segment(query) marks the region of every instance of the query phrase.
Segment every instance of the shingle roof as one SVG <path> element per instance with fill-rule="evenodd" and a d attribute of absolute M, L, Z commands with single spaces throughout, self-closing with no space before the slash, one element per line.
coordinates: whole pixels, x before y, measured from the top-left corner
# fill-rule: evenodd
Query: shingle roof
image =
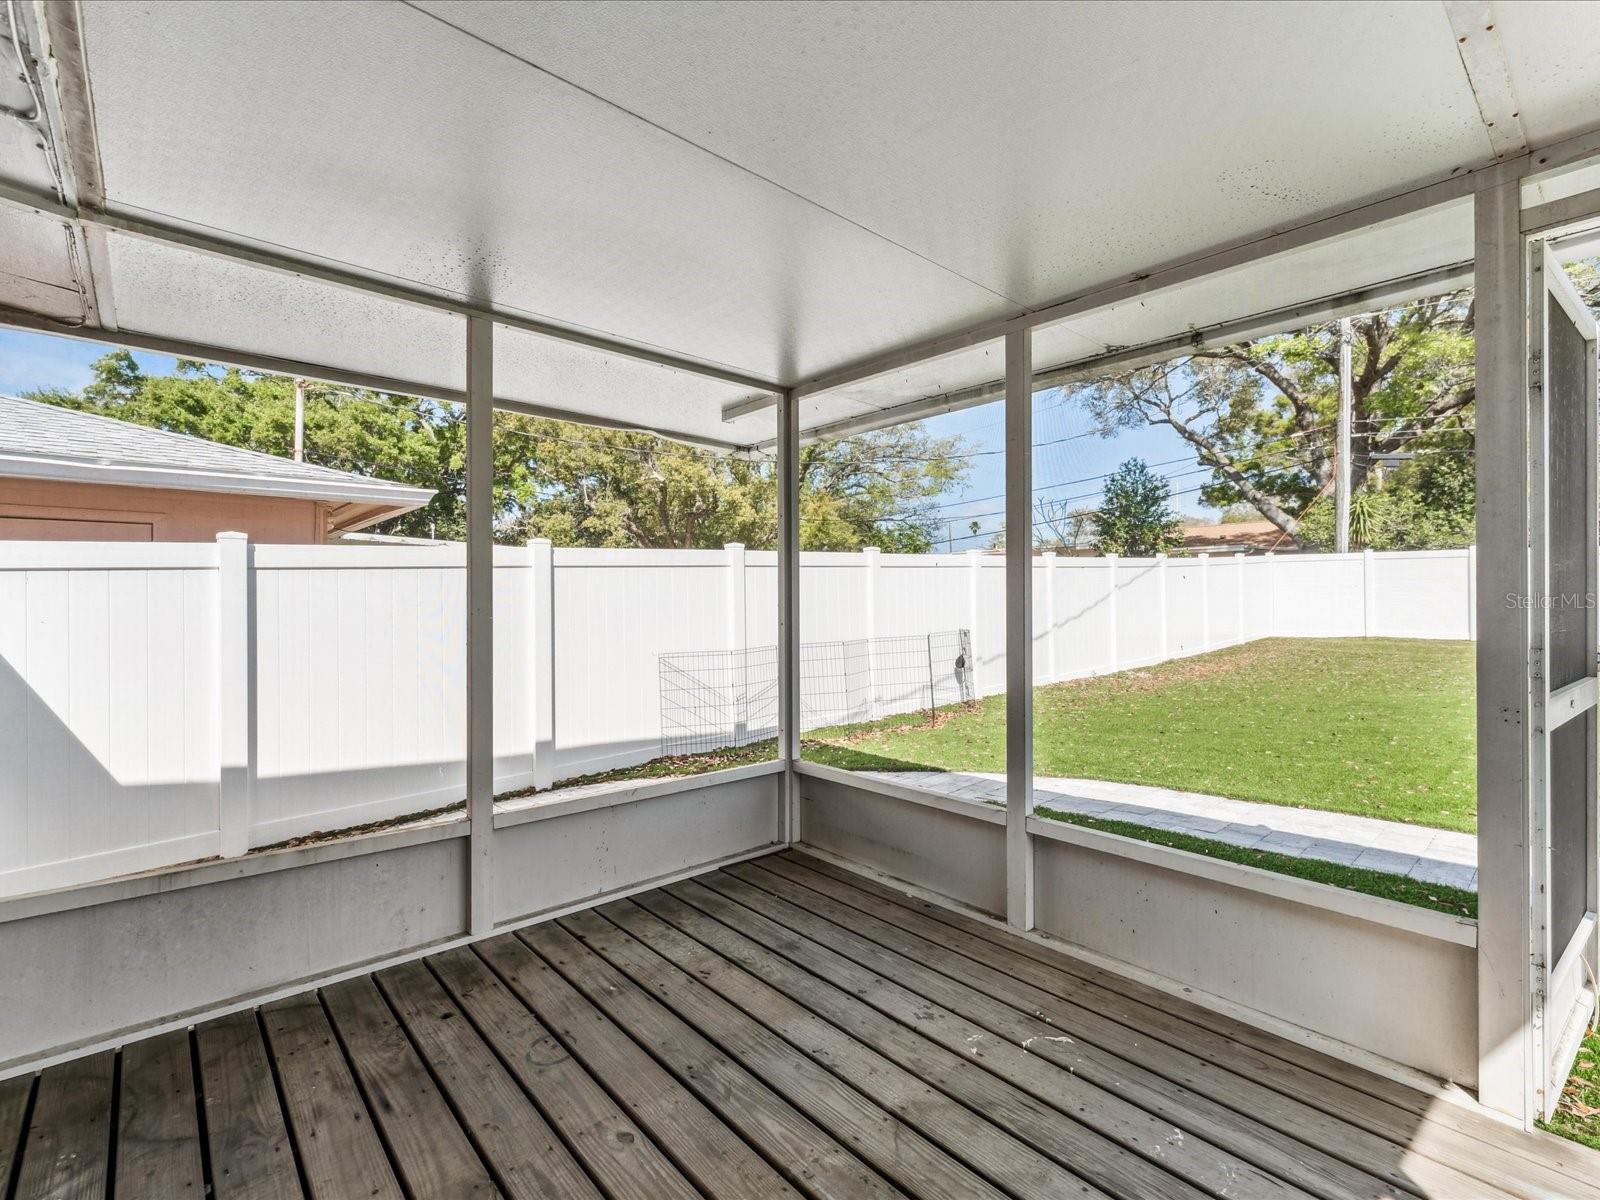
<path fill-rule="evenodd" d="M 398 513 L 427 504 L 434 494 L 431 490 L 327 468 L 32 400 L 0 395 L 0 476 L 11 476 L 307 498 L 340 503 L 392 505 Z"/>

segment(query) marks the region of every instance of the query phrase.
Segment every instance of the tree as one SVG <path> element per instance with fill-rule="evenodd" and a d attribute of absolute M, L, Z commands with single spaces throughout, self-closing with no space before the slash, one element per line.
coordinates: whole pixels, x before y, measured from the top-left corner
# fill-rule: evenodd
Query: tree
<path fill-rule="evenodd" d="M 1300 332 L 1204 351 L 1159 365 L 1122 373 L 1078 389 L 1077 397 L 1088 406 L 1104 433 L 1143 424 L 1166 424 L 1195 449 L 1200 464 L 1213 470 L 1200 495 L 1205 503 L 1222 508 L 1244 500 L 1290 536 L 1298 535 L 1301 514 L 1319 497 L 1330 493 L 1334 481 L 1338 395 L 1338 325 L 1333 321 Z M 1457 292 L 1354 319 L 1351 489 L 1359 490 L 1379 458 L 1404 452 L 1472 447 L 1471 412 L 1475 394 L 1473 363 L 1473 308 L 1470 293 Z"/>
<path fill-rule="evenodd" d="M 1100 553 L 1145 556 L 1157 555 L 1179 542 L 1181 524 L 1170 504 L 1170 485 L 1141 459 L 1133 458 L 1124 462 L 1107 478 L 1100 506 L 1093 518 L 1095 544 Z"/>
<path fill-rule="evenodd" d="M 523 451 L 530 485 L 511 524 L 515 541 L 537 536 L 572 545 L 672 548 L 711 547 L 734 541 L 760 546 L 775 545 L 777 528 L 775 465 L 770 459 L 716 454 L 644 434 L 591 429 L 565 422 L 517 417 L 512 431 L 527 440 Z M 966 476 L 959 438 L 932 438 L 917 424 L 803 446 L 800 455 L 800 543 L 805 550 L 856 550 L 868 545 L 892 552 L 928 552 L 940 529 L 933 500 Z"/>
<path fill-rule="evenodd" d="M 496 540 L 516 544 L 538 535 L 564 545 L 706 548 L 737 540 L 756 546 L 776 544 L 775 466 L 769 458 L 722 455 L 647 435 L 497 411 L 494 418 Z M 894 552 L 931 550 L 939 528 L 933 500 L 964 479 L 967 469 L 960 439 L 931 437 L 918 425 L 805 446 L 801 460 L 801 542 L 806 549 L 852 550 L 871 545 Z M 438 494 L 425 508 L 374 527 L 379 532 L 460 540 L 465 536 L 465 417 L 460 407 L 399 395 L 312 385 L 306 407 L 305 458 L 314 464 L 434 489 Z M 292 453 L 294 385 L 292 379 L 181 360 L 171 375 L 146 375 L 128 351 L 113 351 L 94 362 L 94 379 L 80 392 L 32 392 L 32 398 L 280 456 Z"/>
<path fill-rule="evenodd" d="M 1200 497 L 1217 508 L 1245 502 L 1287 534 L 1302 540 L 1302 517 L 1314 519 L 1321 498 L 1331 495 L 1336 467 L 1339 350 L 1337 321 L 1292 333 L 1195 353 L 1155 366 L 1124 372 L 1074 388 L 1069 396 L 1088 407 L 1104 435 L 1145 424 L 1168 425 L 1194 449 L 1199 463 L 1213 472 Z M 1437 454 L 1472 460 L 1475 390 L 1474 303 L 1471 291 L 1457 291 L 1353 318 L 1352 504 L 1387 509 L 1395 521 L 1407 510 L 1421 519 L 1423 510 L 1395 496 L 1361 502 L 1364 486 L 1378 463 Z M 1409 544 L 1458 528 L 1469 509 L 1455 508 L 1441 521 L 1430 517 L 1412 534 L 1392 525 L 1389 536 Z M 1600 276 L 1595 259 L 1569 264 L 1567 272 L 1592 308 L 1600 302 Z M 1460 504 L 1459 487 L 1433 499 Z"/>
<path fill-rule="evenodd" d="M 1082 544 L 1085 534 L 1093 530 L 1095 510 L 1077 505 L 1071 501 L 1040 496 L 1035 499 L 1034 536 L 1035 547 L 1043 550 L 1060 549 L 1070 550 Z"/>

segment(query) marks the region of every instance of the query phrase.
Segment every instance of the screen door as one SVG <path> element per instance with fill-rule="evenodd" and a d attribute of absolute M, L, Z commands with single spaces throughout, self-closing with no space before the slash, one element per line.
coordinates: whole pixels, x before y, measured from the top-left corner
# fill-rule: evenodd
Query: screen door
<path fill-rule="evenodd" d="M 1532 244 L 1530 304 L 1530 570 L 1536 604 L 1530 626 L 1530 753 L 1533 940 L 1537 1061 L 1543 1071 L 1541 1104 L 1547 1115 L 1553 1110 L 1583 1026 L 1595 953 L 1596 874 L 1600 851 L 1596 841 L 1597 631 L 1596 590 L 1600 525 L 1597 521 L 1596 323 L 1547 242 Z"/>

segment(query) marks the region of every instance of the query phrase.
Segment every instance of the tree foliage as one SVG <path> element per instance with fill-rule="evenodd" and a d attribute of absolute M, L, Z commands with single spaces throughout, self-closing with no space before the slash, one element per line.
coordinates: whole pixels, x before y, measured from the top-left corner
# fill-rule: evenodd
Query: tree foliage
<path fill-rule="evenodd" d="M 1173 361 L 1115 375 L 1077 390 L 1104 433 L 1144 424 L 1167 424 L 1195 450 L 1200 464 L 1213 469 L 1200 499 L 1219 508 L 1245 501 L 1289 535 L 1298 536 L 1301 515 L 1333 487 L 1336 466 L 1339 330 L 1336 321 L 1298 332 L 1195 353 Z M 1352 489 L 1361 490 L 1375 464 L 1397 455 L 1472 448 L 1471 412 L 1475 395 L 1472 298 L 1467 293 L 1452 294 L 1353 319 Z"/>
<path fill-rule="evenodd" d="M 1158 365 L 1124 372 L 1074 388 L 1073 396 L 1091 412 L 1104 436 L 1145 424 L 1168 425 L 1193 448 L 1201 465 L 1213 471 L 1199 495 L 1206 504 L 1224 508 L 1245 503 L 1305 544 L 1321 545 L 1331 521 L 1337 443 L 1339 323 L 1328 322 L 1294 333 L 1204 350 Z M 1456 291 L 1351 319 L 1353 384 L 1351 467 L 1353 517 L 1371 522 L 1373 545 L 1418 548 L 1469 544 L 1473 535 L 1472 466 L 1475 392 L 1474 301 L 1470 291 Z M 1589 260 L 1570 264 L 1566 271 L 1592 308 L 1600 302 L 1600 270 Z"/>
<path fill-rule="evenodd" d="M 1170 503 L 1170 485 L 1141 459 L 1133 458 L 1124 462 L 1107 478 L 1100 506 L 1092 517 L 1096 548 L 1102 553 L 1135 556 L 1150 556 L 1163 552 L 1180 541 L 1181 523 Z"/>
<path fill-rule="evenodd" d="M 752 546 L 773 546 L 777 538 L 774 465 L 768 456 L 719 455 L 650 435 L 501 412 L 494 415 L 496 539 L 513 544 L 544 536 L 561 545 L 706 548 L 738 540 Z M 910 553 L 930 550 L 938 529 L 933 500 L 964 480 L 968 468 L 960 438 L 933 438 L 918 424 L 805 446 L 801 455 L 801 543 L 805 549 L 852 550 L 867 546 Z M 311 384 L 308 395 L 304 441 L 307 462 L 433 489 L 438 493 L 429 506 L 376 527 L 379 532 L 460 540 L 465 535 L 465 426 L 461 408 L 417 398 Z M 113 351 L 94 362 L 94 379 L 80 392 L 36 391 L 31 398 L 284 457 L 293 452 L 294 380 L 180 359 L 172 375 L 146 375 L 128 351 Z"/>

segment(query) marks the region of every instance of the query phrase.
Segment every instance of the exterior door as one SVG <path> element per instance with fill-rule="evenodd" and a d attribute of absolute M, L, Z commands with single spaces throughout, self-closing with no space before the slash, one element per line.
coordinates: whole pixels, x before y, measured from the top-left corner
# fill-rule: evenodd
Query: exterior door
<path fill-rule="evenodd" d="M 1545 1116 L 1554 1111 L 1592 1003 L 1596 947 L 1597 870 L 1600 866 L 1600 845 L 1596 842 L 1597 658 L 1600 642 L 1596 597 L 1600 559 L 1600 523 L 1597 519 L 1597 330 L 1595 321 L 1546 242 L 1530 245 L 1530 576 L 1534 586 L 1529 652 L 1530 818 L 1533 1010 L 1535 1087 Z"/>

